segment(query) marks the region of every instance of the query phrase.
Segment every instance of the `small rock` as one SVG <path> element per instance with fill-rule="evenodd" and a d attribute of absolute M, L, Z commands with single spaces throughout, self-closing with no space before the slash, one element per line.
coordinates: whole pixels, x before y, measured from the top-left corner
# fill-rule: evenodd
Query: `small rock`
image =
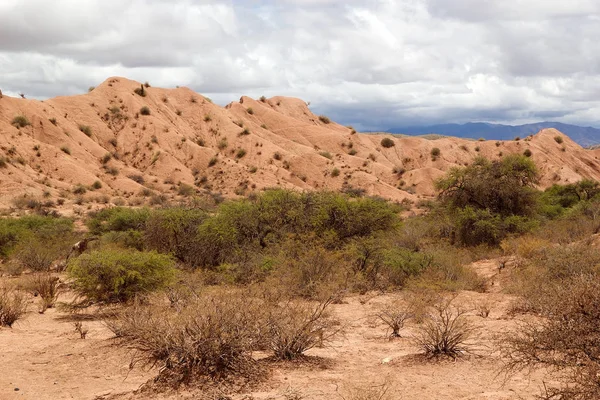
<path fill-rule="evenodd" d="M 382 364 L 386 364 L 391 362 L 394 359 L 391 357 L 388 357 L 384 358 L 381 362 Z"/>

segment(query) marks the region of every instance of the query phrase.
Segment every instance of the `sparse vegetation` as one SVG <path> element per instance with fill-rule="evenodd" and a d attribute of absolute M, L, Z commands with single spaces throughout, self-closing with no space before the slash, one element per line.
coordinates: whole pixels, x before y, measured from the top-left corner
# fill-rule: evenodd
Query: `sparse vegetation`
<path fill-rule="evenodd" d="M 139 113 L 142 115 L 147 116 L 151 114 L 151 110 L 147 106 L 143 106 L 140 110 Z"/>
<path fill-rule="evenodd" d="M 71 151 L 69 147 L 65 145 L 66 146 L 61 146 L 60 150 L 66 154 L 71 155 Z"/>

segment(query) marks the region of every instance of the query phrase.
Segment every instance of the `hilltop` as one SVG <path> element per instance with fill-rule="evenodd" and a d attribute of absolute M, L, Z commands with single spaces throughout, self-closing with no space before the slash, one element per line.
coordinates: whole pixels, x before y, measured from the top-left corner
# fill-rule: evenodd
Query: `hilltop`
<path fill-rule="evenodd" d="M 275 186 L 300 190 L 333 189 L 363 189 L 365 193 L 397 201 L 417 199 L 434 195 L 433 181 L 453 166 L 466 165 L 479 155 L 494 159 L 512 153 L 521 153 L 529 149 L 542 174 L 541 186 L 578 181 L 582 178 L 600 179 L 599 150 L 586 150 L 558 130 L 548 129 L 519 141 L 475 141 L 449 137 L 430 140 L 413 137 L 397 137 L 387 134 L 365 135 L 312 113 L 305 102 L 297 98 L 279 97 L 255 99 L 246 97 L 222 107 L 187 88 L 166 89 L 148 86 L 141 91 L 142 83 L 113 76 L 86 94 L 40 101 L 3 96 L 0 101 L 0 204 L 10 206 L 16 197 L 63 199 L 66 205 L 88 201 L 107 202 L 116 200 L 143 203 L 152 193 L 183 197 L 195 191 L 233 197 Z M 387 148 L 382 145 L 382 138 L 391 138 Z M 440 149 L 437 158 L 431 155 L 434 148 Z"/>
<path fill-rule="evenodd" d="M 476 122 L 472 122 L 464 124 L 442 124 L 426 126 L 398 127 L 391 128 L 386 132 L 393 133 L 399 133 L 413 135 L 436 134 L 476 139 L 483 138 L 489 140 L 510 140 L 518 136 L 523 137 L 539 132 L 541 130 L 551 128 L 559 130 L 570 137 L 574 141 L 583 146 L 591 146 L 600 143 L 600 129 L 589 127 L 585 127 L 557 122 L 546 121 L 542 122 L 520 125 L 508 125 Z"/>

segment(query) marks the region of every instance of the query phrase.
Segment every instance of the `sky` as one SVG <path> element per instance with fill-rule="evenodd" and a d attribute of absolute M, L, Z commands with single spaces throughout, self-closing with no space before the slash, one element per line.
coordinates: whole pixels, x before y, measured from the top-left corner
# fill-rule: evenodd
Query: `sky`
<path fill-rule="evenodd" d="M 83 93 L 111 76 L 121 76 L 163 87 L 187 86 L 223 105 L 238 100 L 241 95 L 255 97 L 280 95 L 298 97 L 310 103 L 313 111 L 362 130 L 378 130 L 398 126 L 481 121 L 514 124 L 548 120 L 600 127 L 600 0 L 345 0 L 234 0 L 230 1 L 190 0 L 0 0 L 0 90 L 9 95 L 25 94 L 30 99 Z"/>

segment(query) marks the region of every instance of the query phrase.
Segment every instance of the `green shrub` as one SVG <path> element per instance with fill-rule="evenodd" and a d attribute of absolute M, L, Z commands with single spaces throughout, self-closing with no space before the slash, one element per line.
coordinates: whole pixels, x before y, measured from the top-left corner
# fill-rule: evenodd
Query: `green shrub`
<path fill-rule="evenodd" d="M 432 148 L 430 153 L 432 157 L 432 158 L 436 158 L 440 156 L 441 152 L 441 150 L 439 148 L 435 147 L 433 148 Z"/>
<path fill-rule="evenodd" d="M 31 125 L 30 121 L 24 115 L 20 115 L 14 117 L 11 123 L 14 126 L 18 128 L 22 128 Z"/>
<path fill-rule="evenodd" d="M 93 190 L 97 190 L 102 188 L 102 183 L 100 181 L 96 180 L 91 186 L 91 187 Z"/>
<path fill-rule="evenodd" d="M 562 136 L 558 135 L 554 137 L 554 139 L 558 144 L 562 144 L 564 140 L 563 140 Z"/>
<path fill-rule="evenodd" d="M 169 256 L 159 254 L 155 252 L 141 252 L 133 250 L 117 250 L 109 250 L 93 251 L 70 261 L 67 270 L 69 277 L 73 279 L 74 290 L 80 295 L 94 302 L 112 303 L 129 301 L 140 295 L 145 295 L 164 288 L 174 281 L 176 273 L 173 260 Z"/>
<path fill-rule="evenodd" d="M 340 175 L 340 170 L 338 168 L 334 168 L 331 172 L 331 176 L 334 177 L 336 177 Z"/>
<path fill-rule="evenodd" d="M 87 191 L 86 187 L 84 185 L 80 184 L 77 184 L 72 190 L 73 193 L 78 195 L 85 194 Z"/>
<path fill-rule="evenodd" d="M 67 146 L 63 146 L 59 149 L 62 151 L 66 154 L 71 155 L 71 151 L 69 147 Z"/>
<path fill-rule="evenodd" d="M 142 97 L 144 97 L 146 96 L 146 92 L 143 84 L 138 88 L 134 89 L 134 93 Z"/>
<path fill-rule="evenodd" d="M 333 158 L 331 154 L 328 152 L 326 151 L 323 151 L 319 152 L 319 156 L 320 154 L 321 156 L 331 160 Z"/>
<path fill-rule="evenodd" d="M 18 243 L 25 243 L 25 241 L 32 238 L 36 238 L 42 241 L 52 242 L 59 238 L 64 238 L 71 234 L 73 227 L 73 222 L 71 219 L 32 215 L 18 218 L 4 218 L 0 219 L 0 256 L 6 256 L 11 254 Z"/>
<path fill-rule="evenodd" d="M 139 111 L 141 115 L 147 116 L 151 114 L 151 110 L 147 106 L 143 106 Z"/>
<path fill-rule="evenodd" d="M 325 124 L 330 124 L 331 121 L 330 120 L 327 116 L 323 115 L 321 115 L 318 117 L 319 121 L 320 121 Z"/>
<path fill-rule="evenodd" d="M 157 210 L 153 210 L 146 222 L 144 232 L 144 240 L 148 248 L 164 253 L 171 254 L 181 261 L 190 265 L 195 264 L 196 253 L 199 249 L 196 236 L 199 226 L 209 217 L 204 211 L 197 209 L 171 208 Z"/>
<path fill-rule="evenodd" d="M 241 148 L 237 150 L 235 157 L 238 159 L 243 158 L 246 154 L 246 150 Z"/>
<path fill-rule="evenodd" d="M 116 231 L 143 230 L 146 222 L 151 212 L 146 208 L 137 209 L 120 207 L 114 207 L 112 208 L 106 208 L 97 212 L 90 213 L 89 218 L 86 222 L 86 225 L 92 234 L 99 234 L 105 232 Z"/>
<path fill-rule="evenodd" d="M 530 149 L 526 149 L 523 154 L 523 155 L 527 157 L 531 157 L 532 155 L 532 153 Z"/>
<path fill-rule="evenodd" d="M 79 125 L 78 129 L 86 135 L 86 136 L 91 137 L 92 133 L 92 131 L 90 127 L 85 125 Z"/>
<path fill-rule="evenodd" d="M 391 139 L 386 137 L 381 140 L 381 146 L 385 148 L 390 148 L 395 146 L 395 144 L 394 140 Z"/>
<path fill-rule="evenodd" d="M 179 195 L 188 197 L 193 195 L 194 193 L 195 195 L 195 190 L 193 186 L 186 184 L 183 183 L 179 185 L 177 193 Z"/>

